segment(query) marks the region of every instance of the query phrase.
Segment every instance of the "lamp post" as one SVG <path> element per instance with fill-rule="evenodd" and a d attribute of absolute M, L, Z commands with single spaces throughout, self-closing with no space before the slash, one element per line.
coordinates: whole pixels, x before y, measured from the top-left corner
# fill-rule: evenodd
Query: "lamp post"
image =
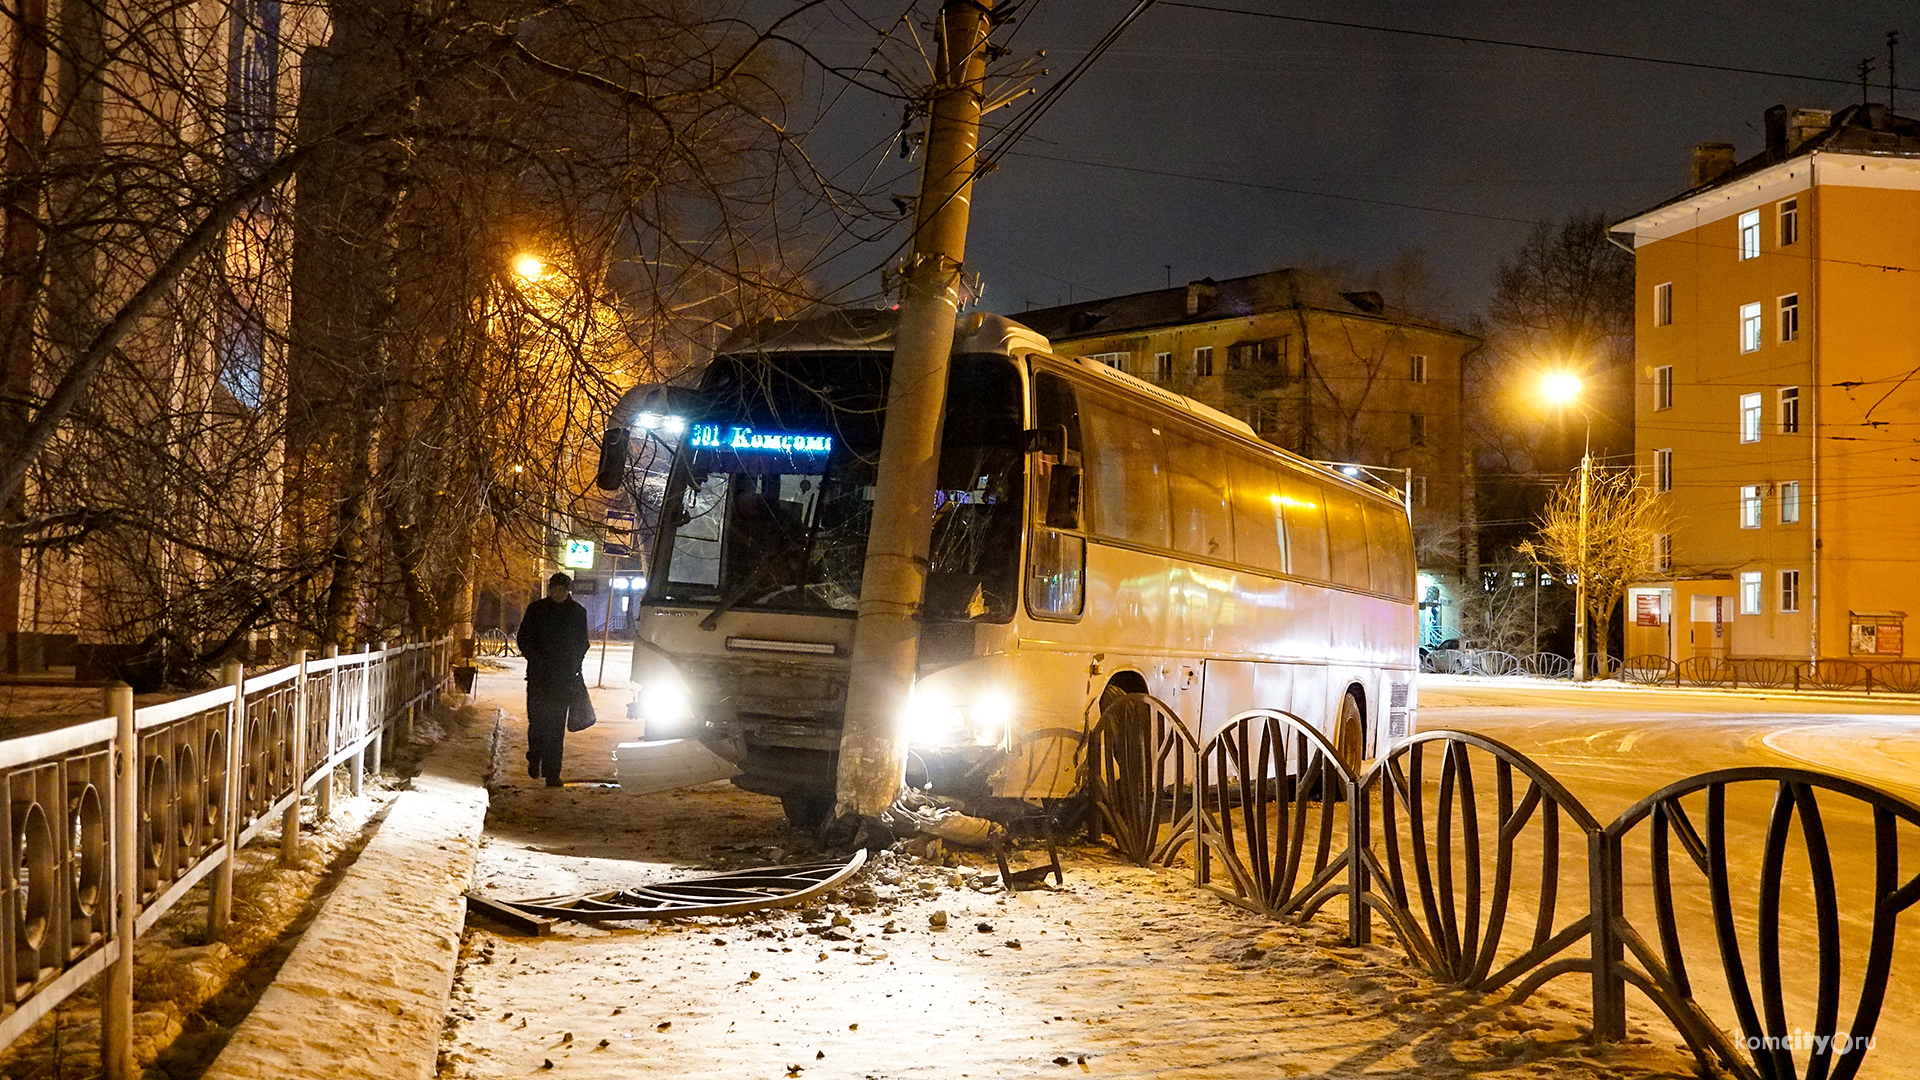
<path fill-rule="evenodd" d="M 1574 651 L 1574 682 L 1584 682 L 1588 679 L 1587 645 L 1587 594 L 1588 514 L 1591 460 L 1591 418 L 1586 416 L 1586 430 L 1579 472 L 1579 493 L 1577 539 L 1575 636 Z M 1543 393 L 1549 401 L 1560 406 L 1571 405 L 1576 401 L 1582 388 L 1582 382 L 1577 376 L 1563 373 L 1548 376 L 1543 386 Z"/>

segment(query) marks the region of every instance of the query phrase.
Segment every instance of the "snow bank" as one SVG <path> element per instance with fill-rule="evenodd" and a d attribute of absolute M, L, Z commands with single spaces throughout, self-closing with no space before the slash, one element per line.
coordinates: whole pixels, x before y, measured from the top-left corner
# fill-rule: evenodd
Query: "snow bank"
<path fill-rule="evenodd" d="M 264 995 L 205 1075 L 208 1079 L 432 1077 L 464 916 L 464 895 L 470 883 L 488 800 L 484 785 L 487 731 L 471 729 L 450 739 L 424 761 L 411 789 L 398 795 L 385 821 L 325 904 Z"/>

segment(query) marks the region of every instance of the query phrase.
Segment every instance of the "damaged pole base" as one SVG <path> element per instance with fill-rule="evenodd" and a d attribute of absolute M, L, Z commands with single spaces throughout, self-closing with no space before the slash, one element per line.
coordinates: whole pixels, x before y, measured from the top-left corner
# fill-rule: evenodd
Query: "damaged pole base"
<path fill-rule="evenodd" d="M 849 813 L 827 821 L 822 827 L 820 837 L 821 845 L 830 851 L 845 852 L 860 849 L 876 852 L 889 848 L 896 841 L 896 834 L 887 822 L 876 816 Z"/>

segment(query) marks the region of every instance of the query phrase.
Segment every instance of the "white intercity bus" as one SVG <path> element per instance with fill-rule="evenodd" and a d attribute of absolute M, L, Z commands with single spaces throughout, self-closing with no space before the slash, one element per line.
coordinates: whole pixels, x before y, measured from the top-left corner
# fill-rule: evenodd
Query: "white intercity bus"
<path fill-rule="evenodd" d="M 1290 711 L 1319 726 L 1352 761 L 1372 755 L 1413 729 L 1417 664 L 1415 574 L 1407 510 L 1396 494 L 1274 448 L 1235 418 L 1090 360 L 1055 356 L 1043 336 L 1001 316 L 962 315 L 952 355 L 916 687 L 903 712 L 911 734 L 908 782 L 960 799 L 1050 800 L 1075 794 L 1081 745 L 1104 700 L 1147 691 L 1168 704 L 1203 743 L 1231 716 L 1256 706 Z M 684 415 L 642 414 L 635 423 L 675 447 L 635 644 L 636 707 L 650 738 L 694 735 L 740 770 L 739 787 L 781 798 L 794 821 L 811 824 L 830 810 L 896 315 L 863 310 L 745 326 L 720 348 Z"/>

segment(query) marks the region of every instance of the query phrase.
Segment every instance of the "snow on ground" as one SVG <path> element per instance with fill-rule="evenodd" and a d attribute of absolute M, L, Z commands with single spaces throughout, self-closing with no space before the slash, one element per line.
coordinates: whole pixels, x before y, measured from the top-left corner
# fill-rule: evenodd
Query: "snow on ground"
<path fill-rule="evenodd" d="M 392 774 L 369 774 L 359 797 L 349 795 L 341 775 L 328 821 L 315 822 L 310 798 L 303 819 L 302 861 L 296 868 L 279 866 L 279 829 L 272 826 L 238 854 L 232 922 L 216 941 L 206 937 L 206 885 L 196 887 L 136 943 L 135 1057 L 155 1080 L 183 1080 L 201 1075 L 266 988 L 344 868 L 353 860 L 404 782 Z M 100 1075 L 100 1013 L 96 981 L 57 1009 L 0 1055 L 0 1076 L 12 1080 L 86 1080 Z M 442 737 L 453 714 L 424 715 L 394 765 L 402 774 Z"/>
<path fill-rule="evenodd" d="M 1585 1014 L 1547 991 L 1517 1009 L 1440 988 L 1408 966 L 1397 949 L 1341 947 L 1338 911 L 1302 928 L 1272 922 L 1198 891 L 1186 877 L 1126 865 L 1102 847 L 1067 848 L 1065 886 L 1008 895 L 979 856 L 954 869 L 892 852 L 824 904 L 735 918 L 605 925 L 559 924 L 552 938 L 517 937 L 470 918 L 440 1061 L 445 1080 L 529 1075 L 836 1078 L 995 1077 L 1066 1074 L 1135 1077 L 1271 1078 L 1277 1076 L 1691 1076 L 1693 1059 L 1641 1034 L 1631 1043 L 1596 1051 L 1586 1043 Z M 807 839 L 784 826 L 777 802 L 720 783 L 639 798 L 594 783 L 549 790 L 524 777 L 524 724 L 509 714 L 475 886 L 504 900 L 688 877 L 704 870 L 812 857 Z M 601 702 L 602 727 L 569 737 L 569 779 L 607 777 L 612 742 L 632 737 L 611 701 Z M 519 714 L 517 678 L 483 677 L 481 697 Z"/>

